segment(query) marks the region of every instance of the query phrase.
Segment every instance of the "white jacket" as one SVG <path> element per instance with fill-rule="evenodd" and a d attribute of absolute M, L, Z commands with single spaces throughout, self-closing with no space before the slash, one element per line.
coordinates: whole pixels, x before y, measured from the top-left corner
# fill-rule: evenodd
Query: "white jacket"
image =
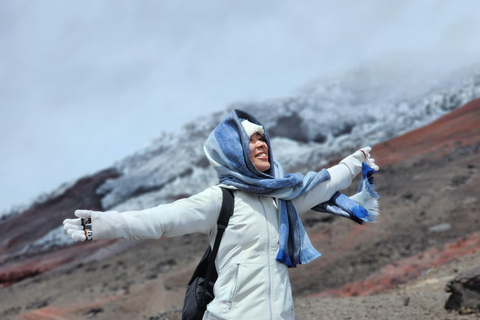
<path fill-rule="evenodd" d="M 288 268 L 283 264 L 276 261 L 279 244 L 279 225 L 277 205 L 275 198 L 256 195 L 242 191 L 235 191 L 234 212 L 224 233 L 215 262 L 218 275 L 214 288 L 215 299 L 208 305 L 203 319 L 294 319 L 294 310 Z M 198 194 L 172 203 L 141 211 L 119 212 L 92 212 L 92 230 L 95 239 L 110 239 L 114 238 L 137 239 L 168 237 L 197 232 L 208 234 L 212 248 L 216 234 L 216 224 L 222 204 L 222 192 L 218 186 L 213 186 Z M 314 206 L 330 199 L 335 192 L 349 186 L 353 176 L 346 165 L 340 164 L 329 169 L 331 179 L 320 184 L 308 193 L 292 201 L 298 213 L 304 213 Z"/>

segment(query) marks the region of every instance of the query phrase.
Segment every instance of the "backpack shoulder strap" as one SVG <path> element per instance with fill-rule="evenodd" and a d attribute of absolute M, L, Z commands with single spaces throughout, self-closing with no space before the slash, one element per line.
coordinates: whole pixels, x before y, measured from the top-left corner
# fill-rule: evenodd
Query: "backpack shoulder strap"
<path fill-rule="evenodd" d="M 210 280 L 214 266 L 214 263 L 219 247 L 223 234 L 228 225 L 229 219 L 233 213 L 234 205 L 234 198 L 232 190 L 221 187 L 223 195 L 222 206 L 219 217 L 217 221 L 217 232 L 213 249 L 210 253 L 208 257 L 208 264 L 207 271 L 204 283 L 204 289 L 205 289 Z"/>
<path fill-rule="evenodd" d="M 221 187 L 223 195 L 222 207 L 220 213 L 219 217 L 217 221 L 217 233 L 212 254 L 214 260 L 215 259 L 218 249 L 223 233 L 227 227 L 230 218 L 233 213 L 234 205 L 234 198 L 232 190 Z"/>

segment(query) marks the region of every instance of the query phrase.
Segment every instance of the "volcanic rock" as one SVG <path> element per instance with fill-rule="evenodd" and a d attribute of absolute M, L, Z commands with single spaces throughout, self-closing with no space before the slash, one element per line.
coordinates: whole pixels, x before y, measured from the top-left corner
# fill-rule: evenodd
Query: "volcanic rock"
<path fill-rule="evenodd" d="M 446 292 L 450 292 L 451 294 L 445 304 L 445 308 L 448 310 L 456 310 L 461 314 L 480 313 L 480 266 L 474 269 L 457 277 L 449 282 L 445 288 Z"/>

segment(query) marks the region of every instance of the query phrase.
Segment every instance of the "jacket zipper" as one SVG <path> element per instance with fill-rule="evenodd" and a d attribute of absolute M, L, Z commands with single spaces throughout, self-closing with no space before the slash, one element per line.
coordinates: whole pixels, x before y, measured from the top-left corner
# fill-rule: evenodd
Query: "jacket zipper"
<path fill-rule="evenodd" d="M 238 262 L 236 265 L 236 269 L 234 281 L 234 285 L 231 293 L 230 300 L 230 308 L 231 310 L 234 298 L 235 293 L 236 293 L 238 281 L 239 272 L 239 268 L 240 264 Z"/>
<path fill-rule="evenodd" d="M 268 303 L 270 319 L 273 319 L 272 311 L 271 292 L 271 277 L 270 256 L 270 238 L 267 213 L 266 212 L 265 207 L 259 196 L 258 198 L 262 206 L 263 212 L 264 213 L 267 232 L 267 259 L 268 267 L 267 265 L 268 277 L 268 290 L 267 288 L 268 296 Z"/>

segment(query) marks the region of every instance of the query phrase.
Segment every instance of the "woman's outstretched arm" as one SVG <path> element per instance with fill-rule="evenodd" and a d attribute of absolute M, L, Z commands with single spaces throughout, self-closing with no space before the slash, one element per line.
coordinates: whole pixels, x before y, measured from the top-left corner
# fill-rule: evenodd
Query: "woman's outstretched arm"
<path fill-rule="evenodd" d="M 122 238 L 134 240 L 139 239 L 155 239 L 164 236 L 168 237 L 198 232 L 209 233 L 216 224 L 222 203 L 222 193 L 220 187 L 210 187 L 199 194 L 167 204 L 144 210 L 123 212 L 109 211 L 105 212 L 85 210 L 78 210 L 74 212 L 78 219 L 65 219 L 64 224 L 64 229 L 74 240 L 79 241 L 93 240 Z"/>
<path fill-rule="evenodd" d="M 315 206 L 319 204 L 327 201 L 338 191 L 346 188 L 351 185 L 352 180 L 362 169 L 362 162 L 366 162 L 376 171 L 379 169 L 374 159 L 370 157 L 370 147 L 366 147 L 359 150 L 342 160 L 339 164 L 327 169 L 330 175 L 330 179 L 324 182 L 319 184 L 309 192 L 291 201 L 299 214 L 303 213 Z"/>

